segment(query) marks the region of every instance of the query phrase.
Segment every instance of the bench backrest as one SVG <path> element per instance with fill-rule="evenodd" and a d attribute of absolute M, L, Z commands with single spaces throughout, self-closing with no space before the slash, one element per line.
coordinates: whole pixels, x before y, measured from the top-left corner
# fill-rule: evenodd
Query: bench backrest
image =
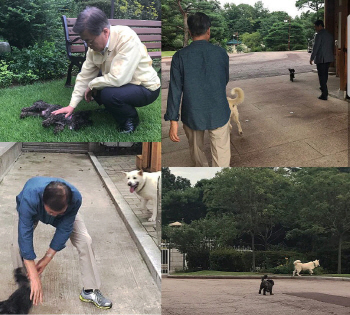
<path fill-rule="evenodd" d="M 111 26 L 118 25 L 123 25 L 131 27 L 138 35 L 140 39 L 147 48 L 148 49 L 157 50 L 155 51 L 150 51 L 149 54 L 151 58 L 161 58 L 161 21 L 143 20 L 114 19 L 109 19 Z M 84 41 L 80 39 L 79 34 L 73 33 L 73 27 L 76 21 L 76 18 L 68 18 L 63 14 L 62 19 L 68 56 L 70 57 L 72 53 L 85 53 L 87 47 Z"/>

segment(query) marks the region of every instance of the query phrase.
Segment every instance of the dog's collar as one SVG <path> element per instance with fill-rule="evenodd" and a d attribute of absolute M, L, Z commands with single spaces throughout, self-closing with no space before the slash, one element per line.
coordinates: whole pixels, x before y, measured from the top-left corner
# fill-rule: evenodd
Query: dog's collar
<path fill-rule="evenodd" d="M 147 179 L 145 176 L 145 180 L 143 186 L 142 185 L 141 189 L 137 190 L 137 193 L 141 192 L 142 190 L 145 186 Z"/>

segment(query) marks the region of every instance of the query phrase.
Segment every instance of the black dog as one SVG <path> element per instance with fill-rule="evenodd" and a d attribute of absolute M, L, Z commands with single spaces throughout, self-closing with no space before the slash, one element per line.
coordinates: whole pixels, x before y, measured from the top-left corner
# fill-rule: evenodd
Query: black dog
<path fill-rule="evenodd" d="M 30 293 L 31 291 L 29 281 L 27 277 L 24 273 L 22 268 L 17 268 L 14 272 L 14 276 L 17 283 L 19 287 L 7 300 L 0 302 L 0 314 L 28 314 L 32 306 L 32 302 L 30 299 Z"/>
<path fill-rule="evenodd" d="M 65 118 L 65 114 L 60 114 L 56 115 L 50 114 L 54 111 L 63 107 L 59 105 L 50 104 L 46 103 L 40 100 L 36 102 L 35 101 L 31 107 L 22 108 L 20 118 L 24 118 L 30 116 L 38 116 L 43 118 L 45 120 L 41 123 L 44 127 L 48 127 L 51 125 L 55 125 L 54 133 L 56 134 L 61 131 L 67 126 L 70 130 L 78 130 L 84 126 L 92 125 L 92 122 L 89 117 L 90 117 L 91 111 L 80 111 L 73 114 L 67 118 Z"/>
<path fill-rule="evenodd" d="M 295 70 L 293 69 L 288 68 L 290 69 L 288 69 L 290 73 L 290 81 L 292 81 L 293 83 L 293 81 L 295 77 L 294 73 L 295 75 Z"/>
<path fill-rule="evenodd" d="M 262 289 L 263 291 L 263 295 L 266 295 L 266 292 L 270 292 L 270 295 L 273 295 L 272 290 L 274 283 L 275 282 L 271 279 L 267 279 L 267 275 L 264 275 L 262 278 L 259 291 L 259 294 L 261 294 Z"/>

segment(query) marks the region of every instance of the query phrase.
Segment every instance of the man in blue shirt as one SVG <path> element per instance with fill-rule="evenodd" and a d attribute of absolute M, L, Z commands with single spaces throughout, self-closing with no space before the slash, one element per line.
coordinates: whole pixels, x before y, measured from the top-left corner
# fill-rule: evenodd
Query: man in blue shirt
<path fill-rule="evenodd" d="M 181 118 L 185 132 L 189 142 L 191 158 L 195 166 L 208 166 L 208 162 L 204 152 L 204 132 L 208 129 L 211 144 L 212 166 L 228 167 L 230 163 L 230 128 L 229 124 L 230 110 L 226 95 L 226 86 L 229 80 L 229 59 L 225 50 L 209 43 L 211 23 L 208 16 L 202 13 L 196 13 L 188 18 L 188 25 L 193 41 L 190 45 L 182 49 L 174 54 L 171 65 L 169 91 L 167 105 L 167 110 L 164 117 L 166 121 L 170 120 L 170 126 L 169 137 L 174 142 L 179 142 L 178 131 L 179 110 L 182 96 Z"/>
<path fill-rule="evenodd" d="M 77 248 L 79 255 L 79 259 L 84 287 L 80 295 L 80 300 L 94 303 L 97 307 L 106 309 L 111 308 L 112 304 L 110 300 L 106 299 L 99 290 L 101 284 L 99 275 L 97 271 L 95 258 L 92 249 L 92 245 L 91 238 L 86 229 L 84 222 L 77 212 L 82 204 L 82 197 L 78 190 L 72 185 L 62 179 L 47 177 L 32 177 L 25 185 L 20 193 L 16 198 L 18 216 L 16 216 L 14 230 L 12 249 L 12 256 L 14 268 L 26 268 L 31 285 L 31 293 L 30 297 L 35 305 L 43 301 L 43 295 L 40 277 L 41 274 L 57 252 L 64 248 L 69 237 L 73 245 Z M 33 233 L 39 221 L 54 226 L 56 230 L 45 256 L 35 263 L 36 256 L 33 245 Z"/>

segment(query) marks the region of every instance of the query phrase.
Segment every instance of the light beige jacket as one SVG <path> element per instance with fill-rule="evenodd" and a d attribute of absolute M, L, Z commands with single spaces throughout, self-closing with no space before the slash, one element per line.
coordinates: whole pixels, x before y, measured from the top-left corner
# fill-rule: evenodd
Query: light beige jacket
<path fill-rule="evenodd" d="M 71 107 L 75 108 L 83 98 L 86 88 L 95 89 L 99 90 L 108 87 L 119 87 L 129 83 L 137 85 L 141 85 L 152 91 L 157 90 L 160 86 L 160 80 L 156 72 L 152 66 L 152 60 L 149 55 L 145 46 L 140 40 L 137 34 L 130 28 L 126 26 L 110 26 L 110 41 L 107 50 L 104 54 L 88 49 L 86 59 L 79 74 L 78 74 L 70 103 Z M 101 69 L 102 76 L 96 77 Z"/>

